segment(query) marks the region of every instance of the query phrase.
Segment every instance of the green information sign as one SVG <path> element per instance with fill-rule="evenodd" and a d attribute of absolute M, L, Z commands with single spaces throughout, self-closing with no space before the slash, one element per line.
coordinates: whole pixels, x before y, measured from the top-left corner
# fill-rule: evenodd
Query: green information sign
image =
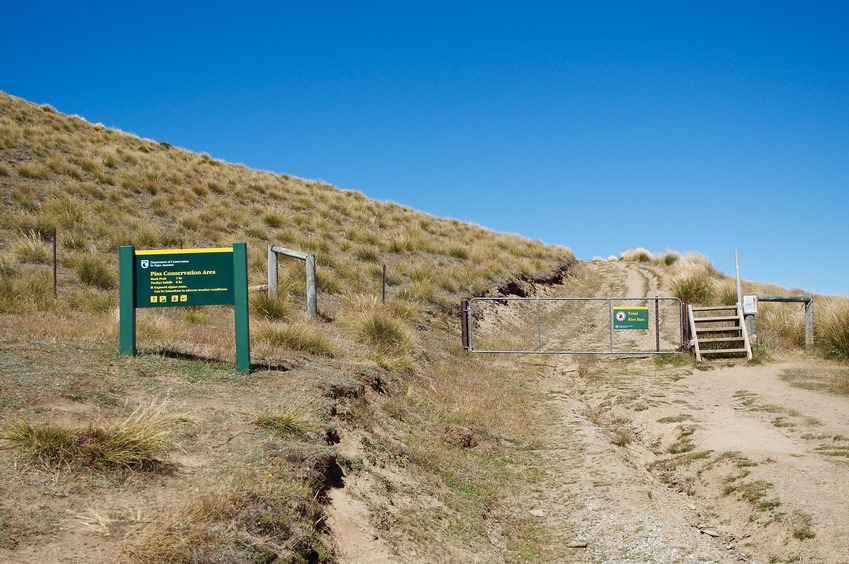
<path fill-rule="evenodd" d="M 206 249 L 143 251 L 135 251 L 135 271 L 136 299 L 135 308 L 159 307 L 219 305 L 234 304 L 234 269 L 232 248 L 210 248 Z"/>
<path fill-rule="evenodd" d="M 648 330 L 648 307 L 613 307 L 613 328 L 616 330 Z"/>
<path fill-rule="evenodd" d="M 121 246 L 119 259 L 120 273 L 120 355 L 125 356 L 136 355 L 136 308 L 223 305 L 235 305 L 236 367 L 238 372 L 250 373 L 250 350 L 247 277 L 247 249 L 245 243 L 235 243 L 232 248 L 152 250 L 137 251 L 131 246 Z"/>

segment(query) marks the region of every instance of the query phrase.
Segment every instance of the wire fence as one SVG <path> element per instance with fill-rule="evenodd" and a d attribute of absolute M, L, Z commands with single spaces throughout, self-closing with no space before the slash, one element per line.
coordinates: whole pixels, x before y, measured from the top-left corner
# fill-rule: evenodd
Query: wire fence
<path fill-rule="evenodd" d="M 681 352 L 683 343 L 683 308 L 679 298 L 656 297 L 652 298 L 472 298 L 466 305 L 467 347 L 471 352 L 490 353 L 585 354 L 652 354 Z"/>

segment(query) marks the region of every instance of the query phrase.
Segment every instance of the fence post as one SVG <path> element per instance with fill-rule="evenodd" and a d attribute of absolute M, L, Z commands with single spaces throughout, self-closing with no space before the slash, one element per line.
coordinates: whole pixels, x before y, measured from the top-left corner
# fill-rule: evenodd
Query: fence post
<path fill-rule="evenodd" d="M 268 245 L 267 266 L 267 289 L 268 297 L 275 300 L 278 296 L 278 260 L 277 255 L 273 250 L 273 245 Z"/>
<path fill-rule="evenodd" d="M 812 349 L 814 342 L 814 329 L 813 306 L 813 298 L 805 302 L 805 343 L 806 349 Z"/>
<path fill-rule="evenodd" d="M 385 304 L 386 294 L 386 264 L 383 264 L 382 273 L 382 303 Z"/>
<path fill-rule="evenodd" d="M 57 256 L 57 228 L 53 227 L 52 231 L 53 263 L 53 280 L 54 298 L 58 298 L 58 279 Z"/>
<path fill-rule="evenodd" d="M 659 307 L 659 299 L 657 295 L 655 298 L 655 314 L 656 336 L 656 352 L 660 352 L 660 330 Z"/>
<path fill-rule="evenodd" d="M 463 349 L 468 351 L 470 347 L 469 336 L 468 306 L 469 304 L 468 300 L 462 300 L 460 303 L 461 338 L 462 345 Z"/>
<path fill-rule="evenodd" d="M 317 303 L 316 280 L 316 263 L 314 254 L 308 254 L 305 260 L 306 262 L 306 291 L 307 309 L 309 317 L 317 317 Z"/>

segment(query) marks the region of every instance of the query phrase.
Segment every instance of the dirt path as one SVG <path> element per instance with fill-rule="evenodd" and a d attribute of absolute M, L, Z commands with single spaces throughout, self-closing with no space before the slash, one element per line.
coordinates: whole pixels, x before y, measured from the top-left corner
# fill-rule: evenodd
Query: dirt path
<path fill-rule="evenodd" d="M 551 417 L 548 442 L 538 454 L 540 465 L 547 470 L 545 484 L 528 501 L 527 510 L 538 516 L 549 533 L 550 562 L 849 562 L 849 494 L 843 485 L 847 476 L 846 456 L 849 451 L 849 398 L 803 388 L 814 369 L 829 369 L 805 358 L 759 366 L 736 360 L 719 369 L 703 371 L 688 365 L 659 367 L 653 358 L 576 358 L 572 356 L 550 356 L 550 374 L 539 384 L 549 399 L 540 406 L 540 417 Z M 604 270 L 604 280 L 613 281 L 608 288 L 622 296 L 655 295 L 662 282 L 654 268 L 632 263 L 604 263 L 590 267 Z"/>
<path fill-rule="evenodd" d="M 849 562 L 849 489 L 843 487 L 849 470 L 849 398 L 812 388 L 824 371 L 843 371 L 849 379 L 847 368 L 801 357 L 758 365 L 737 359 L 695 365 L 686 357 L 666 358 L 599 355 L 516 356 L 516 374 L 542 374 L 530 382 L 542 397 L 534 417 L 548 429 L 541 447 L 531 453 L 532 474 L 539 476 L 527 491 L 515 492 L 514 510 L 534 517 L 543 562 L 645 563 L 732 562 Z M 582 277 L 559 288 L 562 296 L 607 296 L 630 297 L 665 295 L 664 268 L 638 263 L 612 262 L 586 265 Z M 400 561 L 372 530 L 364 526 L 366 509 L 353 494 L 335 491 L 330 524 L 342 549 L 342 562 Z M 522 334 L 524 311 L 513 305 L 488 309 L 478 320 L 481 327 L 511 337 Z M 571 309 L 569 320 L 553 337 L 579 346 L 594 338 L 588 321 Z M 545 296 L 558 296 L 550 288 Z"/>

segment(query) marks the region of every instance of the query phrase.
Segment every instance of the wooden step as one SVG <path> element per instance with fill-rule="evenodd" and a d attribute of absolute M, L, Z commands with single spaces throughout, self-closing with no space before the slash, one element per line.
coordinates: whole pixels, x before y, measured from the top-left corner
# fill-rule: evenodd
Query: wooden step
<path fill-rule="evenodd" d="M 739 353 L 744 353 L 744 354 L 748 352 L 746 348 L 739 348 L 737 349 L 703 349 L 700 351 L 701 355 L 710 354 L 718 354 Z"/>
<path fill-rule="evenodd" d="M 741 327 L 738 325 L 734 326 L 718 327 L 696 327 L 695 329 L 696 333 L 724 332 L 736 332 L 741 331 Z"/>
<path fill-rule="evenodd" d="M 739 321 L 739 317 L 735 315 L 733 316 L 720 316 L 702 317 L 694 316 L 693 319 L 694 322 L 716 322 Z"/>
<path fill-rule="evenodd" d="M 736 306 L 718 306 L 692 307 L 693 312 L 702 311 L 714 311 L 729 310 L 736 311 L 737 307 Z"/>
<path fill-rule="evenodd" d="M 741 335 L 740 337 L 711 338 L 703 339 L 699 339 L 700 344 L 708 343 L 731 342 L 739 342 L 743 340 Z"/>

